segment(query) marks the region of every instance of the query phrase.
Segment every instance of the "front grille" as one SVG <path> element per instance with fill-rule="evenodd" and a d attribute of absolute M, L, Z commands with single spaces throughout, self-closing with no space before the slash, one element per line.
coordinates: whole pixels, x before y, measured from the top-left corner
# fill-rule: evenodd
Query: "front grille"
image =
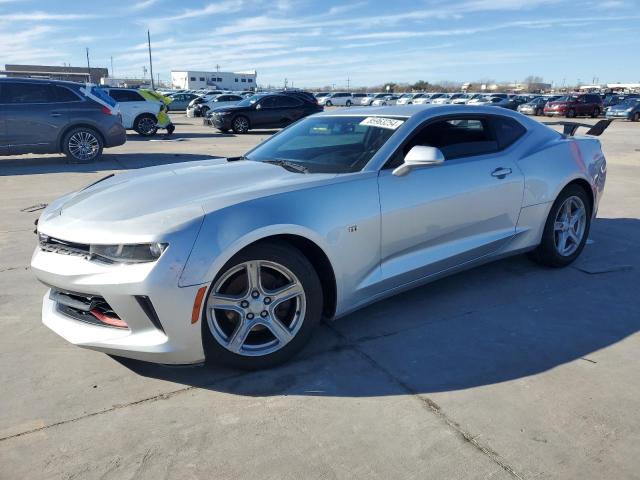
<path fill-rule="evenodd" d="M 74 256 L 78 256 L 89 260 L 91 256 L 90 251 L 90 246 L 87 244 L 82 244 L 70 242 L 58 239 L 41 234 L 39 236 L 39 246 L 44 251 L 66 255 Z"/>
<path fill-rule="evenodd" d="M 117 314 L 103 297 L 94 295 L 63 291 L 56 289 L 51 289 L 50 295 L 50 299 L 56 302 L 56 308 L 59 312 L 76 320 L 105 327 L 128 329 L 126 324 Z"/>

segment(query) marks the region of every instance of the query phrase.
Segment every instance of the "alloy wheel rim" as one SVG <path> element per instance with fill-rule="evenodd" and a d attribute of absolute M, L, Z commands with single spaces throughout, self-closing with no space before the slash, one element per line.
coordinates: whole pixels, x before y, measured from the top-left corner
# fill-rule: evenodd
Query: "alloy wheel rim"
<path fill-rule="evenodd" d="M 566 257 L 574 254 L 579 247 L 583 239 L 586 227 L 586 209 L 582 200 L 576 196 L 571 196 L 565 200 L 558 211 L 554 224 L 554 240 L 556 251 L 562 256 Z"/>
<path fill-rule="evenodd" d="M 81 131 L 73 134 L 69 139 L 68 146 L 70 152 L 74 158 L 85 161 L 94 158 L 99 150 L 99 141 L 94 135 L 88 132 Z"/>
<path fill-rule="evenodd" d="M 152 118 L 144 117 L 146 118 L 142 118 L 139 122 L 139 128 L 142 133 L 145 134 L 152 132 L 155 126 L 155 122 Z"/>
<path fill-rule="evenodd" d="M 239 118 L 235 120 L 236 129 L 240 131 L 243 131 L 247 129 L 248 127 L 247 121 L 246 120 L 242 118 Z"/>
<path fill-rule="evenodd" d="M 208 297 L 206 311 L 208 326 L 215 340 L 222 346 L 233 353 L 244 356 L 264 356 L 280 350 L 295 338 L 304 321 L 306 309 L 306 296 L 301 282 L 289 269 L 275 262 L 263 260 L 252 260 L 235 266 L 223 274 L 215 283 Z"/>

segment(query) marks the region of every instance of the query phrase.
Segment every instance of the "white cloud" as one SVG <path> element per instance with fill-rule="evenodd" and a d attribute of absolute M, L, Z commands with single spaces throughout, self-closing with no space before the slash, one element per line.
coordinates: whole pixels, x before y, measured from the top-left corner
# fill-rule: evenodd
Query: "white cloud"
<path fill-rule="evenodd" d="M 71 21 L 95 18 L 99 18 L 99 15 L 89 14 L 64 14 L 50 13 L 42 11 L 34 11 L 32 12 L 6 13 L 2 14 L 2 20 L 6 21 Z"/>
<path fill-rule="evenodd" d="M 136 11 L 140 11 L 148 8 L 156 4 L 160 0 L 143 0 L 137 2 L 129 8 L 131 9 L 129 10 Z"/>

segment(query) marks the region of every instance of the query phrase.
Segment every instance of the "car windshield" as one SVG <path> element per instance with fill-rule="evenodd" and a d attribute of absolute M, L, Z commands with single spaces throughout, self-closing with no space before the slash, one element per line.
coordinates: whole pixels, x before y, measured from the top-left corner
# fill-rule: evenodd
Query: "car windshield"
<path fill-rule="evenodd" d="M 339 116 L 309 117 L 289 127 L 247 153 L 246 158 L 253 161 L 294 163 L 303 167 L 308 173 L 349 173 L 361 170 L 373 156 L 386 142 L 405 119 L 393 117 Z"/>
<path fill-rule="evenodd" d="M 570 102 L 574 101 L 579 97 L 575 96 L 563 96 L 555 100 L 557 102 Z"/>
<path fill-rule="evenodd" d="M 262 95 L 254 95 L 250 97 L 243 100 L 236 105 L 241 106 L 245 107 L 250 106 L 254 104 L 264 96 Z"/>

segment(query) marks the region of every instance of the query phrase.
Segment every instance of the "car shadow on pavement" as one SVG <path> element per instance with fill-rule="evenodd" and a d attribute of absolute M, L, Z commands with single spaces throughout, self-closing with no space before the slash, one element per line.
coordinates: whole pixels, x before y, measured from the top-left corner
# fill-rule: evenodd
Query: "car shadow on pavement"
<path fill-rule="evenodd" d="M 640 280 L 640 220 L 622 219 L 597 219 L 590 234 L 591 242 L 573 266 L 561 270 L 537 266 L 522 255 L 479 267 L 412 290 L 372 305 L 320 328 L 309 346 L 295 359 L 277 368 L 256 372 L 240 372 L 213 366 L 171 367 L 130 360 L 118 359 L 123 365 L 141 375 L 210 390 L 250 396 L 303 395 L 357 397 L 452 391 L 516 380 L 538 374 L 573 361 L 584 361 L 586 366 L 595 368 L 599 360 L 589 357 L 597 351 L 617 343 L 640 330 L 640 300 L 636 290 Z"/>
<path fill-rule="evenodd" d="M 133 169 L 166 164 L 206 160 L 221 159 L 225 157 L 202 154 L 162 153 L 133 153 L 121 154 L 105 153 L 99 161 L 88 163 L 71 163 L 63 156 L 52 155 L 34 158 L 25 158 L 13 157 L 9 160 L 0 159 L 0 176 L 15 176 L 73 172 L 92 173 L 103 171 L 112 171 Z"/>

